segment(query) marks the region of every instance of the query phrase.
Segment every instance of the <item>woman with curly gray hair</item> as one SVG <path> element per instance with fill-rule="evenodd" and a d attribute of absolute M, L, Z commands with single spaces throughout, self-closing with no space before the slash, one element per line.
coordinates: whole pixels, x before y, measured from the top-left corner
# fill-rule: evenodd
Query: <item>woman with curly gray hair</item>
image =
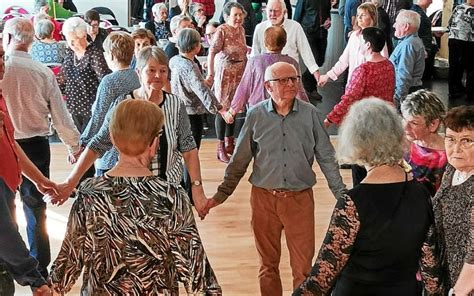
<path fill-rule="evenodd" d="M 367 167 L 368 175 L 362 182 L 337 201 L 326 236 L 310 275 L 295 292 L 294 295 L 328 295 L 334 285 L 334 296 L 351 295 L 417 295 L 418 287 L 416 276 L 417 271 L 421 267 L 425 288 L 430 294 L 439 292 L 439 264 L 434 255 L 435 239 L 429 192 L 409 175 L 401 164 L 404 151 L 405 136 L 401 120 L 393 106 L 379 99 L 371 98 L 359 101 L 352 106 L 340 129 L 337 154 L 339 159 L 349 163 L 356 163 Z"/>

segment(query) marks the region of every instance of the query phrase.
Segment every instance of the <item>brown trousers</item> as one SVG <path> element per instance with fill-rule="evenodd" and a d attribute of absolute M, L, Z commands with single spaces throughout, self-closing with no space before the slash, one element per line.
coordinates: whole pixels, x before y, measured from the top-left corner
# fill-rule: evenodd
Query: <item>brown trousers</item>
<path fill-rule="evenodd" d="M 259 281 L 261 295 L 276 296 L 282 295 L 282 286 L 279 271 L 279 266 L 281 254 L 281 235 L 284 228 L 288 248 L 293 279 L 293 288 L 299 286 L 310 273 L 313 258 L 315 250 L 314 219 L 314 207 L 313 192 L 311 188 L 300 192 L 291 193 L 288 197 L 277 197 L 267 190 L 252 185 L 251 198 L 252 218 L 251 222 L 257 249 L 260 258 Z"/>

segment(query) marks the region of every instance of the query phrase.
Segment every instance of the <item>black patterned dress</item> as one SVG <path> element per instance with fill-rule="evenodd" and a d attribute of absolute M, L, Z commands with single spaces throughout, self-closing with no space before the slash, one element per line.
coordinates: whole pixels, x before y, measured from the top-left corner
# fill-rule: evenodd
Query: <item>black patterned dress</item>
<path fill-rule="evenodd" d="M 464 263 L 474 264 L 474 176 L 472 176 L 464 182 L 456 186 L 452 186 L 452 181 L 455 170 L 452 166 L 448 164 L 440 188 L 433 199 L 436 227 L 442 247 L 443 253 L 443 264 L 446 269 L 446 278 L 443 279 L 448 287 L 453 287 L 458 278 Z"/>
<path fill-rule="evenodd" d="M 331 295 L 331 290 L 334 286 L 333 296 L 412 296 L 419 295 L 416 277 L 416 273 L 420 267 L 427 292 L 437 295 L 441 292 L 439 277 L 440 266 L 435 255 L 435 241 L 433 219 L 429 193 L 423 186 L 415 181 L 381 184 L 360 184 L 349 191 L 348 195 L 338 200 L 332 215 L 327 233 L 309 277 L 295 291 L 292 295 Z"/>
<path fill-rule="evenodd" d="M 183 283 L 187 293 L 206 293 L 206 295 L 221 295 L 221 289 L 206 256 L 194 219 L 191 206 L 184 190 L 176 187 L 157 177 L 111 177 L 106 175 L 102 177 L 88 179 L 82 183 L 78 190 L 77 198 L 72 207 L 68 222 L 66 235 L 57 258 L 51 267 L 51 278 L 54 290 L 59 293 L 68 293 L 84 268 L 81 295 L 156 295 L 160 293 L 178 294 L 177 281 Z"/>

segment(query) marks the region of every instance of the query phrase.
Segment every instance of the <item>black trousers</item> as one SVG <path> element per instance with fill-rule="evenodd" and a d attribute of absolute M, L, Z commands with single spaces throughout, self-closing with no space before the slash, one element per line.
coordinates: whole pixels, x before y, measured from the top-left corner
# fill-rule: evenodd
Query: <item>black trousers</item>
<path fill-rule="evenodd" d="M 326 29 L 320 28 L 317 32 L 311 33 L 305 33 L 311 48 L 312 53 L 315 58 L 316 62 L 320 68 L 324 64 L 325 60 L 325 56 L 327 47 L 327 40 L 328 32 Z M 302 82 L 304 87 L 306 91 L 311 92 L 317 89 L 317 82 L 312 73 L 308 69 L 303 73 Z"/>
<path fill-rule="evenodd" d="M 27 224 L 27 233 L 30 255 L 39 261 L 38 269 L 44 278 L 48 278 L 48 273 L 47 268 L 51 260 L 49 237 L 46 228 L 46 204 L 43 200 L 43 195 L 37 190 L 35 185 L 27 178 L 23 178 L 23 181 L 20 187 L 20 196 L 23 202 L 23 209 Z M 49 142 L 47 137 L 34 137 L 34 138 L 18 140 L 19 144 L 33 164 L 48 178 L 50 174 L 49 168 L 51 159 Z"/>
<path fill-rule="evenodd" d="M 201 142 L 203 131 L 203 115 L 201 114 L 198 114 L 194 115 L 188 115 L 191 127 L 192 136 L 193 136 L 195 142 L 198 149 L 200 149 Z"/>
<path fill-rule="evenodd" d="M 87 116 L 75 114 L 71 114 L 72 116 L 73 121 L 76 127 L 80 133 L 83 133 L 90 119 L 90 116 Z M 84 179 L 94 177 L 95 172 L 95 168 L 93 164 L 86 172 L 80 180 L 81 183 Z M 96 175 L 100 176 L 100 173 Z"/>
<path fill-rule="evenodd" d="M 474 95 L 474 42 L 470 42 L 453 39 L 448 39 L 449 55 L 449 78 L 448 82 L 450 95 L 451 94 L 457 93 L 464 88 L 462 85 L 463 72 L 466 71 L 466 91 L 468 98 L 472 99 Z"/>

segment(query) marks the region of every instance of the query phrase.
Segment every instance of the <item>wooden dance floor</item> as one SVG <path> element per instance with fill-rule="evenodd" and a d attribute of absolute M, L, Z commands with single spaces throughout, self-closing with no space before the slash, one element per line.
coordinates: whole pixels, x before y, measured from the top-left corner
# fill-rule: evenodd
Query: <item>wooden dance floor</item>
<path fill-rule="evenodd" d="M 197 221 L 203 243 L 212 266 L 222 287 L 224 295 L 258 295 L 259 291 L 257 275 L 258 271 L 258 258 L 250 225 L 250 207 L 249 198 L 251 184 L 247 181 L 251 170 L 250 168 L 232 196 L 223 204 L 213 209 L 204 221 Z M 316 255 L 323 239 L 335 201 L 316 162 L 314 169 L 317 175 L 318 184 L 314 187 L 315 205 L 316 237 Z M 209 140 L 205 139 L 202 143 L 200 154 L 202 177 L 206 194 L 209 198 L 214 194 L 224 175 L 225 165 L 216 159 L 216 140 Z M 48 230 L 50 237 L 53 262 L 59 251 L 64 234 L 69 213 L 73 200 L 69 200 L 66 204 L 60 207 L 48 206 Z M 51 176 L 54 181 L 60 182 L 65 179 L 71 168 L 67 161 L 67 152 L 65 146 L 61 144 L 52 144 L 51 149 L 52 155 Z M 284 295 L 289 295 L 292 290 L 292 280 L 289 260 L 284 237 L 282 237 L 282 257 L 280 265 L 280 271 L 283 284 Z M 19 199 L 17 197 L 17 210 L 20 230 L 26 242 L 25 223 Z M 29 287 L 23 287 L 16 285 L 16 295 L 32 295 Z M 346 185 L 351 186 L 351 170 L 340 170 Z M 79 295 L 80 287 L 83 282 L 79 279 L 72 290 L 68 295 Z M 182 295 L 186 295 L 183 289 Z"/>

